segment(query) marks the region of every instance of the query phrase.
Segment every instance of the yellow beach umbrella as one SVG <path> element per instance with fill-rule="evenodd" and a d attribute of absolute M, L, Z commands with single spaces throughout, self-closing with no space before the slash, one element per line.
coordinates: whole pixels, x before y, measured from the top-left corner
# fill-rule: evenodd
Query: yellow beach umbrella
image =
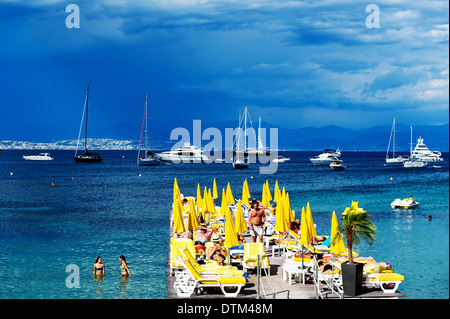
<path fill-rule="evenodd" d="M 226 193 L 226 200 L 228 204 L 233 205 L 235 204 L 235 201 L 231 190 L 230 183 L 228 183 Z"/>
<path fill-rule="evenodd" d="M 261 205 L 264 206 L 269 206 L 270 204 L 270 202 L 268 198 L 267 186 L 265 182 L 263 185 L 262 196 Z"/>
<path fill-rule="evenodd" d="M 202 195 L 201 194 L 200 186 L 198 183 L 197 188 L 196 205 L 198 209 L 201 209 L 203 205 Z"/>
<path fill-rule="evenodd" d="M 194 204 L 193 199 L 190 199 L 189 207 L 187 224 L 186 226 L 187 230 L 189 230 L 193 231 L 198 229 L 199 227 L 197 219 L 196 212 Z"/>
<path fill-rule="evenodd" d="M 217 199 L 219 196 L 218 197 L 218 192 L 216 182 L 216 181 L 214 178 L 213 185 L 213 199 Z"/>
<path fill-rule="evenodd" d="M 287 192 L 284 201 L 284 207 L 286 214 L 286 218 L 288 222 L 291 222 L 295 220 L 295 217 L 292 210 L 290 202 L 289 194 Z"/>
<path fill-rule="evenodd" d="M 222 198 L 221 202 L 220 215 L 223 216 L 225 215 L 227 208 L 228 210 L 228 205 L 225 191 L 223 188 L 222 193 Z"/>
<path fill-rule="evenodd" d="M 267 198 L 269 202 L 272 200 L 273 200 L 273 198 L 271 194 L 269 184 L 267 179 L 266 181 L 266 186 Z"/>
<path fill-rule="evenodd" d="M 247 226 L 243 212 L 241 201 L 238 201 L 238 203 L 235 220 L 236 232 L 238 233 L 242 233 L 248 230 Z"/>
<path fill-rule="evenodd" d="M 301 230 L 300 240 L 301 244 L 306 245 L 304 246 L 309 246 L 312 237 L 310 234 L 308 224 L 308 219 L 307 221 L 305 210 L 303 206 L 301 214 L 301 221 L 300 232 Z"/>
<path fill-rule="evenodd" d="M 284 207 L 283 202 L 280 202 L 277 206 L 276 215 L 276 219 L 275 223 L 274 230 L 280 232 L 286 232 L 288 229 L 288 223 L 285 217 L 284 211 Z"/>
<path fill-rule="evenodd" d="M 226 218 L 225 225 L 225 246 L 228 247 L 232 247 L 238 245 L 237 233 L 236 232 L 231 212 L 227 206 L 225 214 L 225 220 Z"/>
<path fill-rule="evenodd" d="M 288 224 L 285 218 L 284 212 L 283 203 L 281 200 L 278 204 L 277 202 L 276 219 L 274 229 L 274 230 L 279 232 L 278 245 L 278 258 L 280 258 L 281 254 L 280 254 L 281 234 L 282 232 L 286 232 L 289 228 L 288 229 Z"/>
<path fill-rule="evenodd" d="M 179 198 L 181 194 L 181 193 L 178 186 L 177 180 L 175 177 L 174 181 L 173 192 L 173 197 L 175 197 Z"/>
<path fill-rule="evenodd" d="M 346 249 L 342 234 L 340 233 L 339 228 L 337 217 L 335 212 L 333 212 L 332 217 L 331 229 L 330 252 L 331 253 L 339 254 L 346 251 Z"/>
<path fill-rule="evenodd" d="M 310 206 L 309 201 L 307 204 L 306 213 L 306 217 L 308 222 L 308 226 L 310 230 L 309 231 L 311 235 L 311 240 L 312 238 L 313 237 L 317 237 L 316 229 L 315 228 L 314 223 Z"/>
<path fill-rule="evenodd" d="M 204 189 L 202 203 L 202 211 L 205 212 L 208 208 L 208 195 L 207 188 L 205 185 Z"/>
<path fill-rule="evenodd" d="M 274 199 L 272 199 L 276 202 L 278 202 L 281 198 L 281 193 L 279 188 L 278 181 L 275 182 L 274 193 Z"/>
<path fill-rule="evenodd" d="M 208 189 L 207 200 L 208 198 L 207 203 L 208 211 L 213 212 L 211 213 L 216 213 L 215 204 L 214 205 L 214 200 L 211 194 L 211 189 Z"/>
<path fill-rule="evenodd" d="M 173 223 L 174 221 L 173 233 L 184 232 L 186 231 L 184 223 L 184 219 L 182 213 L 180 200 L 178 198 L 174 198 L 173 209 Z"/>
<path fill-rule="evenodd" d="M 249 198 L 251 197 L 248 186 L 247 180 L 245 180 L 243 184 L 242 197 L 242 202 L 248 204 L 249 202 Z"/>

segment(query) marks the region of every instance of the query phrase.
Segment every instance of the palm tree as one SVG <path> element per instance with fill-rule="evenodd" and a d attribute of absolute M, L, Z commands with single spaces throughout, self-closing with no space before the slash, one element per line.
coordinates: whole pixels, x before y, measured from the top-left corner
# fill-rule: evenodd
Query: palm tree
<path fill-rule="evenodd" d="M 352 206 L 346 208 L 343 214 L 343 218 L 339 224 L 340 232 L 346 235 L 349 263 L 352 264 L 354 263 L 352 254 L 353 248 L 353 244 L 358 245 L 364 239 L 371 247 L 376 239 L 375 232 L 376 234 L 376 227 L 371 219 L 371 215 L 362 209 L 358 207 L 358 202 L 352 202 Z"/>

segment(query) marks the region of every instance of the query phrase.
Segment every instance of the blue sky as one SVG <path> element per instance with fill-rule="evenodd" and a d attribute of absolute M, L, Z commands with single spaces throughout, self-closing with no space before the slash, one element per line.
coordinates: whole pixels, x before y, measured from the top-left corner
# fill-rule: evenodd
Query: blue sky
<path fill-rule="evenodd" d="M 149 95 L 151 123 L 155 121 L 191 128 L 193 118 L 206 122 L 237 121 L 239 111 L 248 104 L 251 115 L 275 126 L 289 128 L 334 125 L 355 129 L 381 125 L 391 125 L 394 115 L 399 123 L 418 125 L 441 125 L 449 122 L 449 79 L 448 46 L 449 30 L 448 1 L 376 1 L 325 0 L 321 1 L 217 0 L 114 1 L 0 0 L 0 139 L 77 138 L 86 89 L 90 85 L 90 129 L 95 137 L 128 137 L 134 134 L 139 138 L 146 91 Z M 76 3 L 80 9 L 80 29 L 66 28 L 66 5 Z M 372 3 L 380 8 L 380 28 L 367 28 L 365 8 Z"/>

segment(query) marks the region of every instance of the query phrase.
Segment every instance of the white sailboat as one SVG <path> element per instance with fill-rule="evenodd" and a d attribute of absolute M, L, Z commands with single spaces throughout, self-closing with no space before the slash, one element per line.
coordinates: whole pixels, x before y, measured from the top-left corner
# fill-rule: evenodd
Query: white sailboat
<path fill-rule="evenodd" d="M 248 162 L 248 158 L 245 153 L 246 153 L 247 127 L 247 114 L 248 110 L 246 105 L 243 116 L 239 116 L 239 127 L 236 139 L 236 150 L 235 155 L 233 158 L 233 168 L 238 169 L 243 169 L 248 168 L 249 164 Z M 241 138 L 242 135 L 241 130 L 241 125 L 243 119 L 244 131 L 244 145 L 243 150 L 240 150 Z"/>
<path fill-rule="evenodd" d="M 395 116 L 393 122 L 390 137 L 386 154 L 386 164 L 400 164 L 406 161 L 408 159 L 403 156 L 395 156 Z M 391 140 L 392 140 L 393 144 L 392 145 L 392 157 L 389 157 L 389 152 Z"/>
<path fill-rule="evenodd" d="M 249 156 L 268 156 L 270 155 L 270 151 L 265 147 L 264 147 L 261 136 L 261 117 L 259 117 L 258 135 L 257 138 L 257 147 L 253 148 L 247 148 L 246 153 Z"/>
<path fill-rule="evenodd" d="M 87 88 L 85 103 L 85 108 L 83 112 L 78 139 L 77 145 L 75 153 L 75 162 L 78 163 L 93 163 L 102 162 L 103 158 L 102 156 L 101 156 L 97 153 L 91 152 L 87 149 L 88 135 L 88 112 L 89 90 L 89 85 Z M 78 154 L 77 155 L 80 138 L 84 115 L 86 116 L 85 131 L 85 150 L 83 154 L 79 155 Z"/>
<path fill-rule="evenodd" d="M 146 93 L 146 100 L 145 105 L 144 116 L 142 125 L 140 141 L 137 159 L 137 162 L 139 166 L 156 166 L 161 164 L 159 160 L 155 155 L 153 152 L 148 151 L 148 147 L 147 149 L 148 143 L 148 96 Z M 143 157 L 141 157 L 141 150 L 142 134 L 144 130 L 145 135 L 145 139 L 144 137 L 145 143 L 145 148 L 144 146 L 145 153 Z M 145 124 L 145 132 L 144 129 L 144 122 Z"/>
<path fill-rule="evenodd" d="M 419 159 L 416 159 L 412 157 L 413 151 L 412 145 L 413 147 L 412 138 L 412 125 L 411 127 L 411 133 L 410 150 L 410 154 L 411 154 L 409 159 L 403 163 L 403 166 L 406 168 L 423 168 L 427 166 L 429 162 L 425 162 Z"/>

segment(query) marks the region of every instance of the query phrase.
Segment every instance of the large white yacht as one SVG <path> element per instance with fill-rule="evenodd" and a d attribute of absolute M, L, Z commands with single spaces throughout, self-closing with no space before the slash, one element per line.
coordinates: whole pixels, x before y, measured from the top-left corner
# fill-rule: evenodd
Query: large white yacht
<path fill-rule="evenodd" d="M 23 155 L 23 157 L 25 160 L 32 161 L 49 161 L 53 160 L 49 153 L 39 153 L 39 155 L 31 155 L 27 156 Z"/>
<path fill-rule="evenodd" d="M 430 151 L 427 146 L 423 143 L 423 140 L 420 136 L 417 141 L 417 143 L 415 147 L 412 151 L 411 156 L 412 159 L 420 160 L 424 162 L 439 162 L 444 160 L 441 156 L 441 152 L 437 151 Z"/>
<path fill-rule="evenodd" d="M 339 149 L 336 150 L 332 149 L 324 149 L 322 153 L 322 154 L 319 155 L 312 158 L 310 158 L 311 163 L 316 166 L 328 166 L 333 162 L 335 161 L 339 161 L 339 156 L 340 158 L 341 153 Z"/>
<path fill-rule="evenodd" d="M 162 161 L 185 162 L 199 162 L 208 160 L 208 157 L 202 153 L 202 149 L 194 145 L 190 145 L 187 141 L 182 147 L 170 150 L 171 151 L 166 151 L 155 154 L 157 158 Z"/>

